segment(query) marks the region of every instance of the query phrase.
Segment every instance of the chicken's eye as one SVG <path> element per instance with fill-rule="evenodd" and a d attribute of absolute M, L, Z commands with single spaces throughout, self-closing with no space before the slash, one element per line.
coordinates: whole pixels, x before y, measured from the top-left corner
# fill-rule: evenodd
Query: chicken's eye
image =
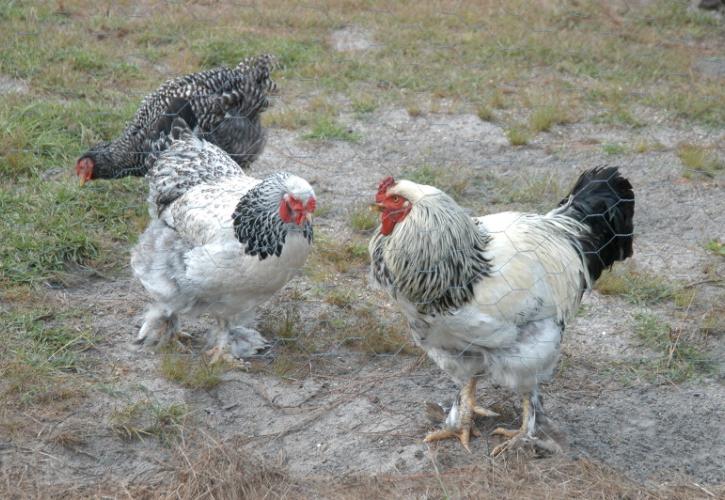
<path fill-rule="evenodd" d="M 398 203 L 400 200 L 400 196 L 396 195 L 394 195 L 391 197 L 391 201 L 394 203 Z"/>

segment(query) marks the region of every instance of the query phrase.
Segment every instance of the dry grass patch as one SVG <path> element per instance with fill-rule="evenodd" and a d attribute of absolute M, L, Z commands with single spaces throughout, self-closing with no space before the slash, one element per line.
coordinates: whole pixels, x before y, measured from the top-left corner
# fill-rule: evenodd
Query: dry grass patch
<path fill-rule="evenodd" d="M 636 316 L 635 332 L 639 340 L 647 347 L 655 351 L 660 356 L 654 359 L 642 359 L 635 371 L 649 379 L 656 379 L 660 378 L 677 383 L 713 373 L 715 369 L 715 364 L 713 360 L 689 333 L 680 328 L 674 328 L 656 316 L 648 313 L 641 313 Z"/>
<path fill-rule="evenodd" d="M 470 167 L 459 165 L 434 166 L 429 164 L 424 164 L 403 171 L 401 177 L 417 183 L 434 186 L 443 191 L 452 197 L 457 201 L 461 201 L 464 197 L 466 191 L 471 185 L 474 178 L 474 172 Z"/>
<path fill-rule="evenodd" d="M 191 355 L 173 352 L 164 352 L 161 357 L 159 366 L 159 370 L 162 376 L 168 380 L 179 384 L 190 389 L 201 389 L 208 390 L 218 386 L 221 382 L 221 376 L 232 368 L 223 362 L 210 363 L 203 356 L 195 359 Z"/>
<path fill-rule="evenodd" d="M 633 151 L 639 154 L 643 154 L 651 152 L 661 152 L 666 150 L 666 147 L 658 141 L 654 140 L 640 139 L 633 145 Z"/>
<path fill-rule="evenodd" d="M 529 119 L 529 124 L 528 128 L 535 133 L 548 131 L 555 125 L 569 123 L 571 119 L 561 103 L 554 103 L 538 107 L 531 115 Z"/>
<path fill-rule="evenodd" d="M 694 174 L 699 174 L 706 177 L 712 178 L 720 171 L 725 170 L 725 161 L 718 157 L 714 149 L 709 147 L 691 144 L 682 144 L 678 146 L 676 153 L 683 165 L 683 176 L 687 178 L 692 178 Z"/>
<path fill-rule="evenodd" d="M 521 146 L 525 145 L 529 143 L 531 139 L 531 134 L 527 127 L 517 124 L 515 124 L 508 127 L 505 131 L 505 133 L 509 141 L 512 146 Z"/>
<path fill-rule="evenodd" d="M 142 440 L 148 437 L 154 437 L 164 444 L 169 444 L 178 437 L 188 416 L 188 410 L 185 404 L 181 403 L 164 404 L 148 399 L 143 399 L 113 410 L 109 418 L 109 425 L 113 432 L 124 440 Z"/>
<path fill-rule="evenodd" d="M 315 281 L 322 282 L 330 282 L 335 273 L 347 273 L 361 268 L 369 263 L 368 241 L 355 237 L 345 240 L 334 240 L 324 235 L 318 235 L 316 239 L 312 252 L 305 266 L 306 274 Z"/>
<path fill-rule="evenodd" d="M 359 232 L 368 232 L 375 228 L 379 223 L 379 218 L 376 212 L 372 210 L 370 204 L 360 204 L 352 209 L 349 215 L 349 222 L 352 229 Z"/>
<path fill-rule="evenodd" d="M 640 305 L 649 305 L 668 300 L 677 300 L 681 306 L 689 301 L 688 291 L 682 290 L 680 285 L 668 281 L 662 277 L 640 269 L 630 263 L 618 265 L 604 272 L 596 283 L 594 287 L 600 294 L 621 296 L 632 303 Z"/>

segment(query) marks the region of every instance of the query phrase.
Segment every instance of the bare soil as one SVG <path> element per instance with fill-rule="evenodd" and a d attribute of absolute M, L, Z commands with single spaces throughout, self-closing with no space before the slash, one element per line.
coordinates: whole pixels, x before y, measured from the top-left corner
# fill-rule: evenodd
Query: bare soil
<path fill-rule="evenodd" d="M 436 425 L 427 417 L 425 402 L 449 405 L 457 389 L 447 376 L 420 355 L 391 354 L 374 355 L 339 346 L 309 355 L 309 367 L 302 375 L 283 378 L 257 371 L 232 370 L 224 374 L 222 383 L 211 390 L 191 390 L 164 379 L 159 372 L 159 354 L 132 346 L 147 301 L 142 288 L 127 273 L 115 279 L 79 275 L 76 286 L 48 292 L 48 300 L 92 309 L 99 342 L 94 353 L 100 380 L 109 377 L 115 382 L 113 390 L 98 389 L 61 415 L 49 418 L 40 435 L 0 444 L 0 459 L 7 475 L 20 484 L 23 473 L 54 489 L 116 483 L 135 496 L 154 495 L 179 479 L 171 472 L 188 437 L 203 435 L 211 441 L 234 443 L 235 451 L 262 459 L 298 482 L 323 477 L 345 478 L 426 473 L 445 473 L 490 464 L 494 437 L 473 440 L 470 454 L 455 442 L 426 446 L 421 437 Z M 351 236 L 348 219 L 351 208 L 369 202 L 381 176 L 402 174 L 418 164 L 465 172 L 479 180 L 466 187 L 464 204 L 479 213 L 505 210 L 517 204 L 501 202 L 498 187 L 487 184 L 491 178 L 507 179 L 514 186 L 544 178 L 568 187 L 582 169 L 606 163 L 618 165 L 633 184 L 637 195 L 635 265 L 673 280 L 697 283 L 707 276 L 725 276 L 725 260 L 706 252 L 704 243 L 725 235 L 725 184 L 722 178 L 684 180 L 673 146 L 680 142 L 709 140 L 723 145 L 723 135 L 695 128 L 650 127 L 637 133 L 659 140 L 667 149 L 643 154 L 606 155 L 599 144 L 632 140 L 632 130 L 588 123 L 559 127 L 523 147 L 511 148 L 501 127 L 469 115 L 432 114 L 413 117 L 400 108 L 346 117 L 342 120 L 361 137 L 360 143 L 305 141 L 298 132 L 271 129 L 266 151 L 254 168 L 255 175 L 287 169 L 311 180 L 327 213 L 317 219 L 316 233 L 341 240 Z M 542 430 L 562 446 L 561 457 L 524 459 L 530 461 L 586 459 L 623 475 L 637 484 L 698 484 L 703 498 L 725 482 L 725 390 L 721 373 L 678 383 L 656 384 L 641 378 L 627 381 L 618 363 L 655 355 L 638 341 L 633 331 L 638 305 L 593 291 L 585 297 L 583 310 L 566 332 L 560 369 L 552 383 L 544 387 L 544 406 L 551 423 Z M 186 404 L 190 411 L 179 437 L 166 444 L 153 437 L 126 441 L 113 431 L 110 420 L 116 410 L 138 400 Z M 299 329 L 315 336 L 322 313 L 343 316 L 346 311 L 322 302 L 315 291 L 320 286 L 301 274 L 264 308 L 264 313 L 281 314 L 292 305 L 300 311 Z M 501 412 L 502 418 L 478 421 L 484 436 L 497 425 L 516 425 L 521 404 L 508 392 L 481 384 L 479 401 Z M 394 305 L 366 288 L 366 268 L 360 267 L 327 287 L 346 287 L 379 304 L 381 313 L 396 315 Z M 717 282 L 696 284 L 699 302 L 710 304 L 724 296 Z M 190 349 L 199 356 L 204 320 L 184 322 L 184 329 L 199 339 Z M 684 321 L 665 303 L 652 310 L 674 324 Z M 710 352 L 724 359 L 723 335 L 709 339 Z M 53 439 L 66 430 L 83 438 L 70 444 Z M 271 361 L 280 351 L 277 345 L 261 361 Z M 139 494 L 142 485 L 160 486 Z M 123 496 L 123 488 L 110 494 Z"/>

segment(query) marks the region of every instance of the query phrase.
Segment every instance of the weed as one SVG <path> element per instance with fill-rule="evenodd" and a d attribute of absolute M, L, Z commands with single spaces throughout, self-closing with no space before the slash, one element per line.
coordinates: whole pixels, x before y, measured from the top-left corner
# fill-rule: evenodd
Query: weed
<path fill-rule="evenodd" d="M 479 105 L 476 110 L 476 114 L 481 121 L 487 122 L 491 122 L 495 120 L 495 115 L 493 111 L 490 107 L 483 105 Z"/>
<path fill-rule="evenodd" d="M 326 116 L 321 116 L 313 123 L 312 130 L 303 136 L 305 139 L 316 140 L 338 140 L 352 142 L 357 142 L 360 138 L 359 134 L 339 124 L 332 119 Z"/>
<path fill-rule="evenodd" d="M 529 120 L 529 128 L 535 133 L 549 131 L 553 125 L 568 123 L 569 119 L 568 115 L 560 104 L 548 104 L 540 107 L 534 111 Z"/>
<path fill-rule="evenodd" d="M 646 271 L 638 270 L 631 265 L 623 265 L 604 272 L 596 283 L 595 288 L 604 295 L 618 295 L 635 304 L 642 305 L 649 305 L 673 299 L 677 296 L 678 286 Z"/>
<path fill-rule="evenodd" d="M 531 139 L 530 132 L 526 127 L 519 125 L 511 125 L 505 132 L 507 137 L 509 141 L 512 146 L 520 146 L 528 144 Z"/>
<path fill-rule="evenodd" d="M 354 97 L 352 101 L 352 108 L 354 112 L 362 114 L 366 113 L 370 113 L 374 111 L 378 106 L 376 99 L 372 96 L 368 94 L 362 94 Z"/>
<path fill-rule="evenodd" d="M 634 144 L 633 151 L 637 153 L 642 154 L 650 152 L 660 152 L 666 149 L 664 145 L 659 142 L 655 140 L 650 140 L 640 139 Z"/>
<path fill-rule="evenodd" d="M 725 243 L 717 240 L 712 240 L 706 244 L 706 249 L 715 254 L 720 256 L 725 257 Z"/>
<path fill-rule="evenodd" d="M 261 119 L 263 126 L 267 127 L 280 128 L 291 130 L 295 130 L 308 125 L 309 123 L 309 114 L 298 109 L 290 108 L 285 108 L 281 109 L 273 109 L 263 114 Z"/>
<path fill-rule="evenodd" d="M 13 309 L 1 316 L 0 329 L 4 335 L 4 349 L 0 369 L 2 376 L 2 396 L 21 405 L 31 405 L 78 398 L 85 396 L 86 388 L 74 374 L 85 366 L 86 361 L 82 353 L 94 345 L 94 336 L 85 325 L 74 327 L 70 325 L 75 321 L 86 322 L 81 312 L 72 310 L 59 312 L 48 308 L 36 309 Z"/>
<path fill-rule="evenodd" d="M 373 354 L 411 354 L 417 352 L 410 339 L 406 322 L 401 318 L 394 320 L 388 320 L 381 318 L 378 305 L 362 303 L 353 308 L 352 314 L 338 335 L 339 340 L 344 344 L 362 352 Z"/>
<path fill-rule="evenodd" d="M 350 309 L 356 300 L 356 296 L 351 290 L 340 287 L 336 287 L 325 295 L 325 302 L 332 305 L 345 309 Z"/>
<path fill-rule="evenodd" d="M 327 269 L 331 268 L 338 273 L 345 273 L 351 270 L 368 264 L 369 260 L 367 246 L 367 242 L 357 239 L 345 240 L 332 240 L 326 237 L 318 237 L 312 255 L 306 267 L 320 270 L 320 267 Z M 330 273 L 324 273 L 325 277 Z"/>
<path fill-rule="evenodd" d="M 625 153 L 625 148 L 623 145 L 615 143 L 607 143 L 602 145 L 603 152 L 609 155 L 620 155 Z"/>
<path fill-rule="evenodd" d="M 410 103 L 406 105 L 406 110 L 409 116 L 413 118 L 415 118 L 420 116 L 424 113 L 418 103 Z"/>
<path fill-rule="evenodd" d="M 440 189 L 459 201 L 463 198 L 464 193 L 469 186 L 473 178 L 473 173 L 470 168 L 453 165 L 437 167 L 428 164 L 424 164 L 403 172 L 402 177 L 420 184 L 431 185 Z"/>
<path fill-rule="evenodd" d="M 109 418 L 109 424 L 112 430 L 120 437 L 125 440 L 142 440 L 147 437 L 156 437 L 161 443 L 168 444 L 177 437 L 188 414 L 186 405 L 179 403 L 164 404 L 147 399 L 143 399 L 113 410 Z"/>
<path fill-rule="evenodd" d="M 213 388 L 221 383 L 221 375 L 230 368 L 224 363 L 210 363 L 202 357 L 195 360 L 189 355 L 170 352 L 164 352 L 161 357 L 159 370 L 164 378 L 191 389 L 201 389 L 208 390 Z"/>
<path fill-rule="evenodd" d="M 725 162 L 719 159 L 711 149 L 701 146 L 689 144 L 681 144 L 677 149 L 677 154 L 683 165 L 684 169 L 683 176 L 690 178 L 695 173 L 708 177 L 714 177 L 717 172 L 725 169 Z"/>
<path fill-rule="evenodd" d="M 350 212 L 349 220 L 351 228 L 356 231 L 363 232 L 369 231 L 377 227 L 379 219 L 374 211 L 369 206 L 363 205 L 359 205 Z"/>
<path fill-rule="evenodd" d="M 697 376 L 711 373 L 714 369 L 714 363 L 707 355 L 690 341 L 682 330 L 673 328 L 654 315 L 641 313 L 635 317 L 637 324 L 634 330 L 638 338 L 648 347 L 659 353 L 661 357 L 650 363 L 648 368 L 656 374 L 674 382 L 681 382 Z"/>
<path fill-rule="evenodd" d="M 261 331 L 277 341 L 281 346 L 289 348 L 295 351 L 301 351 L 305 352 L 309 350 L 311 346 L 307 345 L 304 335 L 304 326 L 301 320 L 299 310 L 294 307 L 288 307 L 280 313 L 272 314 L 265 314 L 260 324 Z"/>

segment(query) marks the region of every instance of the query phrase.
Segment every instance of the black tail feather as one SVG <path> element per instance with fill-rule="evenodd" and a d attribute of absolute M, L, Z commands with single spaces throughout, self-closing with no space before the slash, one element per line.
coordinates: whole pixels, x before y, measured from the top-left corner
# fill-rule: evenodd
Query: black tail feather
<path fill-rule="evenodd" d="M 588 234 L 582 235 L 579 239 L 583 249 L 589 273 L 592 281 L 598 279 L 604 269 L 609 268 L 617 261 L 623 260 L 633 255 L 633 222 L 635 201 L 632 186 L 626 178 L 622 177 L 616 167 L 598 167 L 583 172 L 572 189 L 568 197 L 561 201 L 559 205 L 562 213 L 588 226 L 590 230 Z"/>
<path fill-rule="evenodd" d="M 153 166 L 161 154 L 169 148 L 174 141 L 188 134 L 193 134 L 193 129 L 197 123 L 197 119 L 191 107 L 190 102 L 182 98 L 174 98 L 170 102 L 165 113 L 160 116 L 155 125 L 155 138 L 147 143 L 146 157 L 144 162 L 145 172 L 149 171 Z"/>
<path fill-rule="evenodd" d="M 174 121 L 178 118 L 183 119 L 192 131 L 197 125 L 197 118 L 192 109 L 191 103 L 187 100 L 183 98 L 175 97 L 169 103 L 165 112 L 157 120 L 155 129 L 156 137 L 169 136 L 171 133 Z"/>

